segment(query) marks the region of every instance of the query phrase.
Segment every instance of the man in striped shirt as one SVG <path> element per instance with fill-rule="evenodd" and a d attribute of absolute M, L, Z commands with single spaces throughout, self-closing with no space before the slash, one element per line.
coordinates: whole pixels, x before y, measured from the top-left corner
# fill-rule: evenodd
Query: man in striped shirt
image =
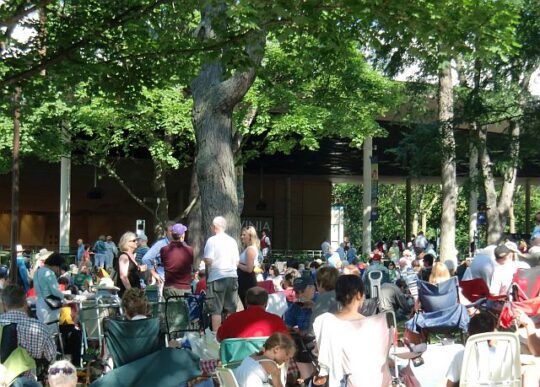
<path fill-rule="evenodd" d="M 26 350 L 31 357 L 35 359 L 45 359 L 50 362 L 53 360 L 56 354 L 56 345 L 49 332 L 46 325 L 34 318 L 28 316 L 26 297 L 24 291 L 20 286 L 14 285 L 9 285 L 2 290 L 2 303 L 6 312 L 0 315 L 0 325 L 17 324 L 17 333 L 18 345 Z M 31 376 L 32 374 L 27 374 L 24 376 Z"/>

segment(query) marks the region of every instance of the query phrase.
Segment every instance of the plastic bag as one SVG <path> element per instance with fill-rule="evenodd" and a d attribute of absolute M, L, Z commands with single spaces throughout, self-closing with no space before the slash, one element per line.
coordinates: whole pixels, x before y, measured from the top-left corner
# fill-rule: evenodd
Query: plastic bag
<path fill-rule="evenodd" d="M 189 342 L 191 346 L 192 352 L 196 355 L 202 360 L 210 360 L 219 359 L 219 347 L 220 345 L 216 338 L 215 334 L 211 331 L 208 328 L 203 335 L 202 335 L 197 332 L 186 332 L 185 336 Z"/>

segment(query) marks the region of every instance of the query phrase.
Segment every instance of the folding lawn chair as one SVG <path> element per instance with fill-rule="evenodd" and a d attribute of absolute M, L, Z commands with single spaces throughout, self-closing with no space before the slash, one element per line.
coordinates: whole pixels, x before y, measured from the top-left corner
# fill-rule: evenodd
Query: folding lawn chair
<path fill-rule="evenodd" d="M 102 345 L 104 337 L 103 332 L 103 327 L 102 323 L 104 318 L 108 317 L 109 311 L 105 308 L 101 308 L 96 300 L 89 301 L 84 301 L 81 305 L 78 315 L 82 333 L 82 338 L 83 352 L 88 350 L 90 341 L 97 342 L 98 344 L 99 353 L 102 353 Z"/>
<path fill-rule="evenodd" d="M 223 367 L 232 368 L 237 368 L 245 358 L 261 350 L 268 337 L 254 337 L 252 338 L 232 338 L 223 340 L 220 345 L 220 359 Z"/>
<path fill-rule="evenodd" d="M 408 329 L 417 333 L 424 333 L 429 339 L 429 334 L 442 334 L 446 335 L 454 333 L 459 333 L 461 341 L 464 342 L 464 333 L 468 328 L 469 318 L 466 307 L 460 304 L 459 295 L 458 280 L 456 276 L 449 279 L 436 285 L 420 280 L 418 282 L 418 294 L 422 309 L 416 313 L 414 317 L 405 324 Z"/>
<path fill-rule="evenodd" d="M 215 372 L 220 386 L 225 387 L 239 387 L 239 386 L 233 371 L 229 368 L 221 367 L 217 368 L 216 368 Z"/>
<path fill-rule="evenodd" d="M 383 276 L 383 272 L 379 270 L 375 270 L 368 273 L 368 278 L 370 285 L 370 298 L 378 299 L 380 295 L 380 289 Z"/>
<path fill-rule="evenodd" d="M 506 332 L 490 332 L 474 335 L 468 338 L 465 348 L 460 378 L 460 386 L 465 387 L 473 386 L 477 387 L 482 386 L 512 386 L 517 387 L 521 386 L 521 378 L 520 345 L 518 336 L 514 333 Z M 490 346 L 491 341 L 494 345 Z"/>
<path fill-rule="evenodd" d="M 205 295 L 200 295 L 187 294 L 182 296 L 170 296 L 165 299 L 165 318 L 167 333 L 170 338 L 176 338 L 181 336 L 186 332 L 196 332 L 203 331 L 209 321 L 205 313 Z"/>
<path fill-rule="evenodd" d="M 149 318 L 149 319 L 131 320 L 107 319 L 104 321 L 105 335 L 107 346 L 107 351 L 111 354 L 115 367 L 119 367 L 157 351 L 164 347 L 163 341 L 160 338 L 159 319 L 155 318 Z"/>
<path fill-rule="evenodd" d="M 540 295 L 540 266 L 536 266 L 529 269 L 520 269 L 514 274 L 513 281 L 512 291 L 513 299 L 517 301 L 521 301 L 537 297 Z"/>

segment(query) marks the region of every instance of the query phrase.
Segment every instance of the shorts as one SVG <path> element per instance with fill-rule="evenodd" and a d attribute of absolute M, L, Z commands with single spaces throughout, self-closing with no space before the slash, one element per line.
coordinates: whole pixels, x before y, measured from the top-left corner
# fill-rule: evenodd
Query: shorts
<path fill-rule="evenodd" d="M 236 311 L 238 296 L 238 279 L 235 277 L 226 277 L 207 283 L 207 296 L 206 300 L 209 311 L 212 315 L 219 315 L 224 312 L 228 314 L 233 313 Z"/>

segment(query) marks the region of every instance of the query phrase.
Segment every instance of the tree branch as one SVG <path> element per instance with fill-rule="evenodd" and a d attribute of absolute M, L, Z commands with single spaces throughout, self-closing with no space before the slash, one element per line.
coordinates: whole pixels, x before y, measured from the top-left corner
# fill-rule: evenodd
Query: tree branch
<path fill-rule="evenodd" d="M 143 200 L 134 193 L 120 176 L 116 172 L 113 167 L 108 164 L 105 164 L 104 167 L 110 177 L 114 178 L 133 200 L 134 200 L 142 207 L 150 213 L 151 213 L 154 218 L 156 218 L 154 209 L 145 204 Z"/>
<path fill-rule="evenodd" d="M 36 4 L 28 8 L 25 8 L 25 3 L 20 4 L 20 6 L 16 9 L 14 14 L 1 20 L 0 21 L 0 28 L 5 27 L 9 28 L 14 26 L 19 20 L 25 17 L 43 7 L 47 6 L 53 0 L 41 0 Z"/>
<path fill-rule="evenodd" d="M 103 24 L 101 29 L 97 29 L 86 35 L 76 42 L 65 48 L 61 49 L 50 56 L 43 58 L 40 62 L 26 70 L 8 76 L 0 80 L 0 88 L 9 85 L 28 79 L 44 70 L 65 60 L 78 49 L 83 47 L 91 42 L 93 38 L 100 38 L 103 32 L 109 29 L 117 27 L 130 20 L 133 15 L 140 14 L 145 15 L 157 6 L 166 2 L 168 0 L 158 0 L 146 7 L 134 7 L 127 10 L 119 15 L 114 16 L 109 19 Z"/>
<path fill-rule="evenodd" d="M 186 218 L 191 212 L 197 203 L 200 199 L 200 196 L 195 196 L 190 203 L 184 210 L 182 213 L 175 217 L 174 221 L 179 221 Z"/>

